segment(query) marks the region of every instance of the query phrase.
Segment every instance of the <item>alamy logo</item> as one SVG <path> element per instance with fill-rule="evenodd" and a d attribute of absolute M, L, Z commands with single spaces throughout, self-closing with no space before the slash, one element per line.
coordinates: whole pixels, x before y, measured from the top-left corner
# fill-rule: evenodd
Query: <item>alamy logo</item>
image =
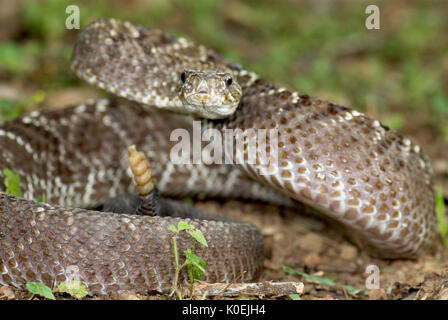
<path fill-rule="evenodd" d="M 75 265 L 71 265 L 66 268 L 66 284 L 68 289 L 79 289 L 80 284 L 80 280 L 79 267 Z"/>
<path fill-rule="evenodd" d="M 378 266 L 373 264 L 366 266 L 365 273 L 368 274 L 368 275 L 365 282 L 365 287 L 370 290 L 373 289 L 379 289 L 380 287 L 380 270 Z"/>
<path fill-rule="evenodd" d="M 170 161 L 175 164 L 241 164 L 239 165 L 249 164 L 255 166 L 259 171 L 259 175 L 269 175 L 276 174 L 278 169 L 278 129 L 223 129 L 222 131 L 214 128 L 207 128 L 203 130 L 201 121 L 193 121 L 192 137 L 189 130 L 180 128 L 172 131 L 169 140 L 178 142 L 170 149 Z M 202 145 L 207 142 L 205 146 Z"/>
<path fill-rule="evenodd" d="M 365 13 L 370 15 L 366 18 L 365 23 L 365 25 L 368 30 L 374 30 L 372 29 L 379 30 L 380 28 L 380 10 L 378 6 L 374 5 L 370 5 L 366 7 Z"/>
<path fill-rule="evenodd" d="M 66 18 L 65 24 L 67 29 L 69 30 L 76 29 L 80 29 L 80 10 L 78 6 L 76 5 L 70 5 L 66 7 L 66 14 L 70 15 Z"/>

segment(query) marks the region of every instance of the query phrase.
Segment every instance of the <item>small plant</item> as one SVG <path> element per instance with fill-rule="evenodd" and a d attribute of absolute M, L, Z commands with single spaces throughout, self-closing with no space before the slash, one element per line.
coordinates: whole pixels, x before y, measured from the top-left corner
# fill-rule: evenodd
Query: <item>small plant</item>
<path fill-rule="evenodd" d="M 70 280 L 69 282 L 65 281 L 60 283 L 58 287 L 54 290 L 50 289 L 49 287 L 42 283 L 38 282 L 28 282 L 26 285 L 27 290 L 34 295 L 38 295 L 51 300 L 56 300 L 54 293 L 65 293 L 77 299 L 84 298 L 88 293 L 87 287 L 81 281 Z"/>
<path fill-rule="evenodd" d="M 88 293 L 87 286 L 80 281 L 75 280 L 71 280 L 69 281 L 65 281 L 60 283 L 58 287 L 54 292 L 65 293 L 77 299 L 81 299 L 88 295 Z"/>
<path fill-rule="evenodd" d="M 445 248 L 448 247 L 448 226 L 447 221 L 445 217 L 445 210 L 444 197 L 442 192 L 440 189 L 436 189 L 436 207 L 437 215 L 439 230 L 442 242 L 442 243 Z"/>
<path fill-rule="evenodd" d="M 38 282 L 28 282 L 26 285 L 26 289 L 32 294 L 41 296 L 51 300 L 56 300 L 52 290 L 47 286 L 42 283 Z"/>
<path fill-rule="evenodd" d="M 21 191 L 20 184 L 20 178 L 19 174 L 7 168 L 3 169 L 4 179 L 4 184 L 6 189 L 5 192 L 10 194 L 16 197 L 21 197 L 23 196 L 23 192 Z M 38 202 L 46 202 L 46 198 L 45 195 L 41 195 L 43 196 L 38 196 L 35 200 Z"/>
<path fill-rule="evenodd" d="M 36 199 L 37 202 L 45 203 L 46 202 L 46 198 L 45 195 L 41 195 L 43 196 L 38 196 Z"/>
<path fill-rule="evenodd" d="M 45 92 L 41 90 L 37 90 L 31 95 L 25 98 L 19 98 L 14 101 L 10 101 L 5 99 L 0 99 L 0 121 L 7 120 L 12 120 L 20 116 L 22 116 L 25 111 L 33 109 L 45 99 Z"/>
<path fill-rule="evenodd" d="M 4 184 L 6 188 L 6 193 L 8 193 L 15 196 L 16 197 L 20 197 L 22 196 L 22 192 L 20 188 L 20 179 L 19 174 L 7 168 L 3 169 L 4 179 Z"/>
<path fill-rule="evenodd" d="M 176 268 L 175 273 L 175 277 L 173 281 L 173 290 L 170 295 L 171 296 L 175 293 L 181 301 L 182 297 L 182 294 L 178 287 L 179 274 L 184 267 L 186 267 L 190 282 L 190 296 L 193 292 L 194 280 L 200 280 L 204 274 L 206 265 L 205 261 L 198 257 L 194 252 L 196 241 L 206 247 L 208 247 L 206 240 L 200 230 L 196 230 L 194 226 L 183 221 L 180 221 L 176 227 L 173 225 L 169 225 L 170 229 L 173 233 L 173 245 Z M 192 236 L 194 240 L 192 247 L 184 251 L 185 257 L 185 261 L 181 266 L 179 263 L 179 256 L 177 242 L 177 237 L 183 230 Z"/>
<path fill-rule="evenodd" d="M 301 300 L 301 298 L 299 294 L 290 294 L 288 295 L 291 300 Z"/>

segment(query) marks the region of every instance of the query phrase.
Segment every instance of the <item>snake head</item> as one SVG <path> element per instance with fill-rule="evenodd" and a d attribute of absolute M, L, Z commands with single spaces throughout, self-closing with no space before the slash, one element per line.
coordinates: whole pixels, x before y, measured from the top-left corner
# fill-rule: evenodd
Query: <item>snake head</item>
<path fill-rule="evenodd" d="M 226 72 L 195 70 L 185 70 L 179 75 L 178 88 L 179 96 L 187 112 L 192 113 L 204 118 L 215 119 L 227 118 L 233 114 L 238 106 L 242 93 L 242 89 L 230 72 Z"/>

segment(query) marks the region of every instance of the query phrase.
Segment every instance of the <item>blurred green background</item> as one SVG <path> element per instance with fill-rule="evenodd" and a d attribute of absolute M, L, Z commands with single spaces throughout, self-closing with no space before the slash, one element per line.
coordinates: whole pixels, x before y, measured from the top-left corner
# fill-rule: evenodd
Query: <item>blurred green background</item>
<path fill-rule="evenodd" d="M 303 1 L 285 0 L 222 1 L 200 0 L 189 1 L 171 0 L 147 0 L 81 1 L 67 0 L 18 1 L 0 0 L 0 112 L 2 119 L 10 119 L 29 109 L 55 103 L 51 101 L 57 94 L 60 106 L 77 100 L 72 96 L 82 97 L 85 92 L 74 89 L 87 90 L 88 86 L 75 78 L 69 67 L 69 59 L 77 31 L 65 29 L 66 7 L 73 4 L 78 5 L 81 13 L 81 27 L 101 17 L 113 17 L 127 20 L 153 28 L 160 28 L 177 35 L 181 35 L 212 48 L 227 58 L 239 63 L 278 84 L 298 91 L 330 100 L 366 112 L 392 128 L 401 130 L 422 144 L 432 157 L 447 160 L 448 122 L 448 1 L 361 1 L 307 0 Z M 380 7 L 381 30 L 369 30 L 365 28 L 366 8 L 370 3 Z"/>

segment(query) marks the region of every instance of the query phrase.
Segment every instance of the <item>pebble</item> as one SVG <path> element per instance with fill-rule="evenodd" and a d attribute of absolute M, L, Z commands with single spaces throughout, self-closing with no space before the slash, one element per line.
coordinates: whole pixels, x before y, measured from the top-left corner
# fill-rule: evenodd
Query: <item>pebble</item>
<path fill-rule="evenodd" d="M 342 246 L 340 254 L 340 257 L 345 260 L 353 260 L 357 255 L 357 250 L 354 246 L 346 244 Z"/>
<path fill-rule="evenodd" d="M 322 237 L 314 233 L 310 233 L 302 237 L 299 242 L 298 240 L 298 245 L 303 249 L 312 252 L 320 253 L 323 248 L 323 241 Z"/>
<path fill-rule="evenodd" d="M 125 291 L 119 295 L 118 298 L 121 300 L 141 300 L 136 294 L 130 291 Z"/>
<path fill-rule="evenodd" d="M 385 290 L 382 288 L 378 289 L 373 289 L 368 292 L 368 298 L 371 300 L 383 300 L 387 299 L 387 295 Z"/>
<path fill-rule="evenodd" d="M 303 257 L 303 262 L 308 266 L 314 266 L 320 263 L 322 259 L 321 258 L 318 253 L 314 252 L 312 252 Z"/>
<path fill-rule="evenodd" d="M 0 289 L 0 298 L 5 297 L 6 297 L 7 300 L 11 300 L 16 298 L 14 293 L 13 290 L 9 287 L 5 286 L 1 286 Z"/>

